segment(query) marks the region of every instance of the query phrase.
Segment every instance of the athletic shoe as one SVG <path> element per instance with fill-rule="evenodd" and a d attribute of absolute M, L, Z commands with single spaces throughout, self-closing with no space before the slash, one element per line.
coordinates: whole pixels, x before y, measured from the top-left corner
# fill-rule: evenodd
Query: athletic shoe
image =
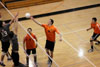
<path fill-rule="evenodd" d="M 52 60 L 50 58 L 48 62 L 48 67 L 51 67 L 52 65 Z"/>
<path fill-rule="evenodd" d="M 50 60 L 48 58 L 47 64 L 51 63 L 50 62 Z"/>
<path fill-rule="evenodd" d="M 29 67 L 29 65 L 25 65 L 25 67 Z"/>
<path fill-rule="evenodd" d="M 96 42 L 95 45 L 99 45 L 100 43 L 100 42 Z"/>
<path fill-rule="evenodd" d="M 19 65 L 17 66 L 12 65 L 14 66 L 11 67 L 19 67 Z"/>
<path fill-rule="evenodd" d="M 88 51 L 89 53 L 94 51 L 92 50 L 94 49 L 89 49 Z"/>
<path fill-rule="evenodd" d="M 48 65 L 48 67 L 51 67 L 52 63 L 51 61 Z"/>
<path fill-rule="evenodd" d="M 7 66 L 5 64 L 0 62 L 1 67 L 2 66 Z"/>
<path fill-rule="evenodd" d="M 29 67 L 28 63 L 27 65 L 26 63 L 25 67 Z"/>
<path fill-rule="evenodd" d="M 19 62 L 19 67 L 27 67 L 25 65 Z M 29 66 L 28 65 L 28 67 L 29 67 Z"/>
<path fill-rule="evenodd" d="M 35 64 L 35 67 L 38 67 L 38 64 L 37 63 L 33 63 Z"/>

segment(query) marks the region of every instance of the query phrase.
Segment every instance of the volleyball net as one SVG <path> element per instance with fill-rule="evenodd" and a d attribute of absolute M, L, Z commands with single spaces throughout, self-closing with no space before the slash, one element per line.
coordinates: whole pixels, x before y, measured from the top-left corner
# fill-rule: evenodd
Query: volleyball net
<path fill-rule="evenodd" d="M 33 32 L 36 36 L 38 41 L 37 43 L 34 38 L 30 35 L 29 35 L 38 45 L 38 47 L 36 49 L 37 57 L 37 61 L 38 67 L 48 67 L 48 62 L 47 64 L 48 60 L 48 56 L 53 62 L 52 67 L 59 67 L 59 66 L 54 59 L 53 59 L 46 53 L 44 48 L 45 46 L 45 42 L 46 40 L 44 36 L 43 39 L 41 42 L 39 41 L 41 38 L 38 39 L 38 37 L 42 37 L 43 34 L 41 32 L 37 32 L 40 31 L 40 27 L 39 29 L 36 29 L 37 26 L 31 26 L 33 25 L 29 22 L 33 22 L 31 20 L 27 20 L 25 21 L 18 21 L 17 23 L 15 22 L 10 26 L 10 30 L 13 31 L 15 31 L 16 27 L 18 28 L 17 35 L 19 44 L 19 50 L 20 62 L 24 64 L 26 64 L 26 56 L 28 56 L 28 55 L 24 49 L 23 48 L 23 43 L 24 37 L 28 34 L 30 33 L 27 32 L 27 28 L 32 28 L 32 34 Z M 0 20 L 5 21 L 3 22 L 9 23 L 11 19 L 13 19 L 15 14 L 16 14 L 17 13 L 16 11 L 14 15 L 13 13 L 12 15 L 12 12 L 6 8 L 4 4 L 1 2 L 0 3 L 0 12 L 1 16 Z M 32 54 L 29 56 L 30 61 L 29 59 L 29 67 L 35 67 L 34 64 L 34 58 Z M 11 52 L 12 47 L 10 47 L 9 52 Z M 6 66 L 8 64 L 9 65 L 6 61 Z M 20 16 L 20 11 L 19 14 Z M 19 19 L 19 16 L 18 17 Z M 18 24 L 18 27 L 17 26 Z"/>

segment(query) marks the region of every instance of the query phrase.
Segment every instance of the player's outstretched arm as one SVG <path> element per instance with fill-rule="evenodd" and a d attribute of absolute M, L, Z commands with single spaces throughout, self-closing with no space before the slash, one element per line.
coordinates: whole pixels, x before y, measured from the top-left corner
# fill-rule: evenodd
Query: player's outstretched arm
<path fill-rule="evenodd" d="M 17 23 L 14 23 L 15 31 L 14 29 L 16 36 L 18 32 L 18 18 L 16 18 L 15 21 Z"/>
<path fill-rule="evenodd" d="M 16 19 L 19 14 L 19 12 L 17 12 L 17 13 L 14 17 L 9 23 L 10 25 L 15 21 L 13 20 L 17 20 Z"/>
<path fill-rule="evenodd" d="M 30 19 L 31 17 L 31 21 L 32 20 L 37 24 L 41 26 L 43 25 L 41 23 L 37 21 L 31 16 Z"/>
<path fill-rule="evenodd" d="M 87 30 L 88 31 L 92 29 L 91 27 L 85 30 Z"/>

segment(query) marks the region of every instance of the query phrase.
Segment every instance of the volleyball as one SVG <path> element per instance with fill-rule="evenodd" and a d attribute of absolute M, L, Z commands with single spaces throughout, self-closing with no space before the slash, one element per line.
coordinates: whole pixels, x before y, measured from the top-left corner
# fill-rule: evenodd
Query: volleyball
<path fill-rule="evenodd" d="M 27 13 L 25 14 L 26 18 L 30 18 L 31 15 L 29 14 L 31 13 Z"/>

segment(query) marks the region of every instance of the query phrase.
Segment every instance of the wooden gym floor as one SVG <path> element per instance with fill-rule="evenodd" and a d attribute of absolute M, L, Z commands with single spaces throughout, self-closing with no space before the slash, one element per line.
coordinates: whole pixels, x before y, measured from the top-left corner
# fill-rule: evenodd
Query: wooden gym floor
<path fill-rule="evenodd" d="M 90 49 L 90 45 L 89 40 L 93 32 L 93 30 L 87 32 L 86 30 L 89 26 L 90 28 L 91 18 L 93 17 L 97 17 L 98 21 L 99 24 L 100 18 L 99 11 L 100 13 L 100 7 L 96 7 L 98 8 L 94 8 L 83 10 L 67 13 L 56 15 L 45 17 L 40 18 L 36 19 L 42 23 L 47 23 L 50 18 L 54 19 L 55 21 L 54 25 L 56 26 L 63 35 L 63 39 L 64 38 L 62 42 L 59 42 L 59 37 L 57 36 L 56 44 L 54 54 L 54 58 L 55 62 L 60 66 L 58 67 L 100 67 L 100 45 L 94 45 L 96 49 L 92 53 L 88 53 L 88 49 Z M 23 17 L 26 12 L 30 12 L 33 15 L 35 15 L 50 12 L 66 9 L 74 8 L 84 6 L 100 3 L 100 1 L 98 0 L 86 0 L 82 1 L 78 0 L 65 0 L 62 2 L 60 2 L 48 4 L 36 6 L 22 8 L 11 10 L 10 10 L 14 15 L 18 10 L 20 13 L 19 17 Z M 43 28 L 42 28 L 34 23 L 32 20 L 28 20 L 24 21 L 21 21 L 21 23 L 26 30 L 29 26 L 30 27 L 33 29 L 33 33 L 35 33 L 38 39 L 39 44 L 44 48 L 45 44 L 45 40 L 46 40 Z M 24 35 L 25 37 L 26 32 L 19 26 L 18 36 L 20 44 L 20 51 L 19 49 L 20 57 L 20 61 L 25 64 L 25 56 L 24 52 L 22 48 L 22 43 Z M 38 47 L 37 50 L 37 54 L 39 67 L 47 67 L 47 57 L 45 53 L 44 53 L 40 47 Z M 6 58 L 5 61 L 6 67 L 11 67 L 12 64 L 9 64 L 12 62 L 7 62 Z M 3 19 L 7 19 L 12 18 L 8 16 L 8 18 L 4 17 Z M 53 62 L 53 66 L 51 67 L 56 67 L 56 66 Z M 30 64 L 32 62 L 32 58 L 31 60 Z M 31 64 L 30 65 L 30 67 L 32 67 Z M 12 49 L 8 50 L 11 51 L 11 50 Z M 32 57 L 32 56 L 30 57 L 31 59 Z M 59 7 L 56 6 L 58 5 Z M 1 55 L 1 50 L 0 53 Z"/>

